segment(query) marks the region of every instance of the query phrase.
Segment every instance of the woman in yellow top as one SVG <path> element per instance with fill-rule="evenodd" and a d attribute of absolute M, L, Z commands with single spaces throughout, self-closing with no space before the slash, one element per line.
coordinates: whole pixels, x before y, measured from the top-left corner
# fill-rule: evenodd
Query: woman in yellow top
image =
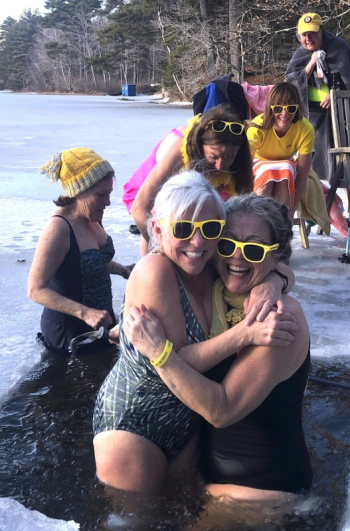
<path fill-rule="evenodd" d="M 208 110 L 202 115 L 197 115 L 190 119 L 187 126 L 174 129 L 155 147 L 152 153 L 135 172 L 129 181 L 124 187 L 123 201 L 132 215 L 144 239 L 148 242 L 147 226 L 147 216 L 151 211 L 156 194 L 164 182 L 183 167 L 187 169 L 195 169 L 202 172 L 218 192 L 224 201 L 235 194 L 248 193 L 253 190 L 253 181 L 251 157 L 244 124 L 239 116 L 235 113 L 230 105 L 219 105 Z M 143 256 L 147 251 L 147 245 L 144 240 L 141 246 Z"/>
<path fill-rule="evenodd" d="M 314 141 L 314 129 L 311 123 L 304 117 L 301 101 L 297 90 L 291 83 L 284 82 L 278 84 L 273 87 L 268 97 L 264 113 L 256 117 L 248 128 L 247 134 L 253 156 L 254 191 L 258 194 L 273 197 L 278 201 L 288 205 L 291 219 L 304 192 L 311 164 Z"/>

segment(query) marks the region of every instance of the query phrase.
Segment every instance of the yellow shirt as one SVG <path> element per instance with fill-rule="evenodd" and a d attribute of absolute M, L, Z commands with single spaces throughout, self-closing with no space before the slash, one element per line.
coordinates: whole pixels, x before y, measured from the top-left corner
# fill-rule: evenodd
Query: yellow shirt
<path fill-rule="evenodd" d="M 253 156 L 263 160 L 280 160 L 289 159 L 297 152 L 302 155 L 304 155 L 312 153 L 314 144 L 314 130 L 313 125 L 305 118 L 303 118 L 296 123 L 292 123 L 286 134 L 282 138 L 278 137 L 274 129 L 265 130 L 256 128 L 253 126 L 248 127 L 247 134 L 248 139 Z M 261 114 L 252 121 L 261 126 L 263 122 L 263 115 Z"/>

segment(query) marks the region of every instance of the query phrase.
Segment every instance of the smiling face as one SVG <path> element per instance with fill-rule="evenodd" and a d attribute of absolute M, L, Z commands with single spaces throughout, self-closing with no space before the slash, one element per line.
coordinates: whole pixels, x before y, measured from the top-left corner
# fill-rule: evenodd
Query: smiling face
<path fill-rule="evenodd" d="M 292 114 L 288 113 L 284 108 L 281 114 L 274 114 L 274 127 L 275 131 L 281 135 L 282 135 L 286 134 L 290 127 L 295 116 L 296 112 Z M 296 102 L 291 102 L 291 104 L 295 103 Z"/>
<path fill-rule="evenodd" d="M 230 145 L 221 144 L 217 145 L 205 145 L 204 143 L 203 148 L 203 155 L 210 168 L 219 172 L 228 171 L 233 163 L 239 150 L 240 146 L 232 144 Z"/>
<path fill-rule="evenodd" d="M 202 272 L 207 262 L 215 254 L 218 239 L 210 240 L 204 238 L 201 233 L 198 227 L 190 239 L 184 240 L 179 240 L 173 237 L 171 227 L 164 225 L 160 226 L 155 220 L 154 225 L 154 231 L 158 241 L 165 255 L 185 273 L 189 275 L 197 275 Z M 208 199 L 204 204 L 196 220 L 197 221 L 220 219 L 213 199 Z M 192 221 L 195 207 L 190 207 L 180 219 L 184 220 Z"/>
<path fill-rule="evenodd" d="M 253 263 L 246 260 L 242 254 L 241 249 L 237 249 L 233 256 L 228 259 L 216 254 L 215 261 L 216 268 L 224 284 L 229 291 L 240 294 L 248 292 L 265 278 L 270 272 L 276 268 L 278 261 L 273 252 L 267 252 L 264 260 L 260 263 Z M 227 221 L 224 231 L 223 236 L 242 242 L 253 242 L 268 245 L 272 244 L 268 228 L 261 218 L 255 215 L 243 216 L 235 215 L 231 215 Z"/>
<path fill-rule="evenodd" d="M 301 44 L 304 48 L 310 51 L 316 51 L 320 49 L 322 44 L 322 29 L 318 29 L 320 30 L 316 32 L 311 31 L 302 33 L 299 35 Z"/>
<path fill-rule="evenodd" d="M 101 222 L 102 220 L 105 208 L 110 205 L 110 195 L 113 190 L 113 174 L 104 178 L 91 188 L 83 192 L 77 196 L 77 202 L 80 214 L 91 222 Z"/>

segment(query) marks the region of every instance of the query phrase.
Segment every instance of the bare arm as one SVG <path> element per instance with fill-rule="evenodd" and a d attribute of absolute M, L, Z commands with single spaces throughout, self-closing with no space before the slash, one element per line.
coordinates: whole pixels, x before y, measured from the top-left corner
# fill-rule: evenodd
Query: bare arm
<path fill-rule="evenodd" d="M 312 159 L 312 153 L 304 155 L 299 155 L 297 161 L 296 173 L 295 194 L 294 204 L 290 211 L 290 217 L 294 216 L 294 213 L 304 193 L 311 165 Z"/>
<path fill-rule="evenodd" d="M 295 276 L 291 268 L 287 265 L 281 262 L 279 262 L 276 268 L 278 270 L 289 279 L 286 287 L 285 282 L 277 273 L 272 272 L 265 278 L 263 282 L 254 287 L 246 301 L 245 305 L 246 317 L 245 322 L 248 326 L 253 323 L 256 318 L 259 321 L 263 321 L 274 306 L 277 308 L 277 312 L 282 314 L 284 310 L 282 291 L 285 295 L 292 289 L 295 283 Z"/>
<path fill-rule="evenodd" d="M 307 324 L 299 304 L 293 298 L 286 302 L 286 308 L 297 315 L 299 328 L 295 341 L 287 347 L 248 347 L 240 354 L 222 383 L 218 384 L 208 379 L 193 369 L 173 350 L 167 362 L 161 367 L 156 369 L 159 375 L 174 394 L 184 403 L 202 416 L 216 427 L 224 427 L 240 420 L 261 404 L 275 386 L 292 375 L 303 362 L 307 354 L 309 337 Z M 162 351 L 162 347 L 159 348 L 158 357 Z"/>
<path fill-rule="evenodd" d="M 282 315 L 271 311 L 263 323 L 256 321 L 249 327 L 242 322 L 219 335 L 206 341 L 188 345 L 184 344 L 181 348 L 176 348 L 178 355 L 197 371 L 204 372 L 229 356 L 249 345 L 282 346 L 289 346 L 294 339 L 294 335 L 298 328 L 295 317 L 287 311 Z M 140 308 L 132 307 L 129 314 L 124 321 L 124 330 L 128 338 L 141 353 L 150 359 L 157 359 L 165 344 L 165 339 L 169 337 L 164 331 L 160 321 L 142 304 Z"/>
<path fill-rule="evenodd" d="M 30 272 L 29 276 L 27 293 L 29 298 L 46 307 L 66 314 L 74 316 L 84 321 L 91 327 L 96 329 L 102 326 L 108 327 L 112 323 L 112 319 L 107 311 L 93 309 L 59 294 L 48 287 L 50 281 L 54 276 L 64 259 L 69 250 L 70 240 L 69 226 L 63 219 L 52 217 L 43 230 L 39 240 Z"/>
<path fill-rule="evenodd" d="M 121 264 L 112 260 L 108 264 L 108 270 L 110 274 L 113 274 L 121 276 L 125 279 L 128 279 L 133 268 L 135 264 L 128 265 L 124 266 Z"/>
<path fill-rule="evenodd" d="M 181 147 L 182 139 L 173 133 L 171 138 L 166 137 L 163 142 L 167 142 L 167 150 L 162 150 L 162 143 L 157 150 L 162 152 L 156 165 L 149 174 L 139 190 L 137 194 L 131 209 L 131 213 L 143 237 L 148 241 L 149 239 L 146 226 L 147 214 L 151 211 L 155 197 L 160 187 L 170 175 L 179 168 L 181 161 Z"/>

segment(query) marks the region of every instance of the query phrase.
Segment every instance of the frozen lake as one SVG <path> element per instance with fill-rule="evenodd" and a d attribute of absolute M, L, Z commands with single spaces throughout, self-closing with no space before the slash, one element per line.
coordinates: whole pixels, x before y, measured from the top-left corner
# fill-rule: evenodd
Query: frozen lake
<path fill-rule="evenodd" d="M 40 230 L 54 207 L 52 201 L 62 192 L 59 184 L 51 185 L 37 170 L 55 153 L 68 148 L 80 146 L 90 147 L 110 162 L 116 171 L 116 181 L 111 206 L 106 210 L 103 221 L 106 230 L 113 238 L 116 251 L 115 259 L 126 264 L 135 262 L 139 255 L 138 238 L 127 231 L 132 221 L 121 201 L 122 186 L 161 138 L 174 127 L 184 125 L 192 113 L 191 109 L 140 101 L 125 101 L 112 97 L 24 95 L 0 92 L 0 208 L 3 213 L 0 231 L 0 275 L 2 318 L 0 324 L 1 373 L 0 380 L 0 401 L 7 401 L 15 385 L 40 361 L 42 349 L 34 340 L 38 330 L 41 308 L 26 297 L 26 282 Z M 298 231 L 296 227 L 291 264 L 297 276 L 294 295 L 302 304 L 310 326 L 312 359 L 329 375 L 329 367 L 335 367 L 343 379 L 347 376 L 350 365 L 350 332 L 348 313 L 350 302 L 350 269 L 339 263 L 338 258 L 344 251 L 345 239 L 332 228 L 331 237 L 319 236 L 314 232 L 310 235 L 310 250 L 302 249 Z M 76 524 L 50 521 L 37 522 L 32 513 L 28 514 L 22 506 L 3 498 L 0 502 L 0 531 L 33 531 L 37 529 L 56 530 L 77 529 Z M 126 281 L 118 277 L 113 279 L 114 306 L 117 314 Z M 349 426 L 343 419 L 341 434 L 329 427 L 330 435 L 346 442 Z M 11 526 L 9 515 L 15 515 L 18 519 L 15 527 Z M 349 529 L 345 515 L 342 529 Z"/>

